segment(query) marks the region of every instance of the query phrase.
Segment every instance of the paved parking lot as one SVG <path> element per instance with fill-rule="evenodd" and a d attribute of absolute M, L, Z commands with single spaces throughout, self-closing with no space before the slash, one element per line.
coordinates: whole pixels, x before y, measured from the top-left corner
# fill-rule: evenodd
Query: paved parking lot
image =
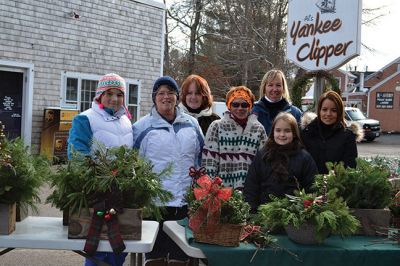
<path fill-rule="evenodd" d="M 400 158 L 400 134 L 384 134 L 370 142 L 362 142 L 357 144 L 359 156 L 366 157 L 384 156 L 391 157 L 396 157 Z"/>

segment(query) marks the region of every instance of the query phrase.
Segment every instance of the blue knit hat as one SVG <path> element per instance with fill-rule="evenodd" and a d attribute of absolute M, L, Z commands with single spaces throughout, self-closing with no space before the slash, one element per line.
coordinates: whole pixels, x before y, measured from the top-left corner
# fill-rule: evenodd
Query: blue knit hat
<path fill-rule="evenodd" d="M 176 93 L 177 97 L 178 100 L 179 98 L 179 87 L 177 83 L 172 77 L 168 76 L 164 76 L 159 78 L 155 81 L 155 82 L 153 86 L 152 95 L 153 102 L 155 102 L 155 98 L 157 91 L 161 85 L 166 85 Z"/>

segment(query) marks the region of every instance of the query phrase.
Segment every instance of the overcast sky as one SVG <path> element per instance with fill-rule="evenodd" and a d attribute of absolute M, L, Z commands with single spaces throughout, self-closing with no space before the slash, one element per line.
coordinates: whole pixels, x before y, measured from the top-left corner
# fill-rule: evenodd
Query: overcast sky
<path fill-rule="evenodd" d="M 363 0 L 363 7 L 368 7 L 387 6 L 382 12 L 385 16 L 379 19 L 375 25 L 367 26 L 362 26 L 361 33 L 361 39 L 362 43 L 376 50 L 372 53 L 361 47 L 361 55 L 358 57 L 350 61 L 349 64 L 353 66 L 357 65 L 357 70 L 365 70 L 365 66 L 368 66 L 368 70 L 373 71 L 378 70 L 399 57 L 400 57 L 400 32 L 399 28 L 400 24 L 400 0 Z"/>

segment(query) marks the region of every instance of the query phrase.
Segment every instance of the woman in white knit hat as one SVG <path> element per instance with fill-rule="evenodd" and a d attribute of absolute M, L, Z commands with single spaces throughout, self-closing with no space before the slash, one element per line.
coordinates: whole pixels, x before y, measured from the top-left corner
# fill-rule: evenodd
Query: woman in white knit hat
<path fill-rule="evenodd" d="M 130 115 L 124 103 L 126 86 L 123 78 L 116 74 L 111 73 L 103 76 L 99 81 L 95 96 L 93 100 L 91 108 L 74 117 L 68 140 L 68 158 L 71 158 L 73 152 L 78 152 L 84 155 L 91 155 L 96 148 L 96 143 L 100 143 L 108 147 L 115 147 L 124 145 L 130 148 L 133 146 L 133 142 L 132 125 L 130 119 Z M 127 253 L 122 253 L 118 255 L 111 252 L 97 252 L 93 257 L 114 266 L 122 266 L 126 257 Z M 85 266 L 93 266 L 98 265 L 86 258 Z"/>

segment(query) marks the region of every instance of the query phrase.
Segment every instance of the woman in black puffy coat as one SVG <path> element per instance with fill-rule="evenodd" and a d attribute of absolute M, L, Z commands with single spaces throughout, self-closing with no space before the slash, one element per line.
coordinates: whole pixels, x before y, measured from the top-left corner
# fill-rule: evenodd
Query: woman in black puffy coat
<path fill-rule="evenodd" d="M 344 106 L 340 95 L 333 91 L 328 91 L 321 96 L 318 103 L 317 112 L 317 116 L 311 119 L 309 114 L 304 114 L 302 121 L 302 125 L 301 138 L 307 150 L 315 160 L 320 174 L 324 174 L 328 173 L 326 162 L 338 163 L 343 162 L 345 167 L 356 167 L 356 159 L 358 155 L 356 141 L 362 139 L 362 132 L 360 128 L 357 124 L 351 124 L 348 129 L 344 117 Z"/>

